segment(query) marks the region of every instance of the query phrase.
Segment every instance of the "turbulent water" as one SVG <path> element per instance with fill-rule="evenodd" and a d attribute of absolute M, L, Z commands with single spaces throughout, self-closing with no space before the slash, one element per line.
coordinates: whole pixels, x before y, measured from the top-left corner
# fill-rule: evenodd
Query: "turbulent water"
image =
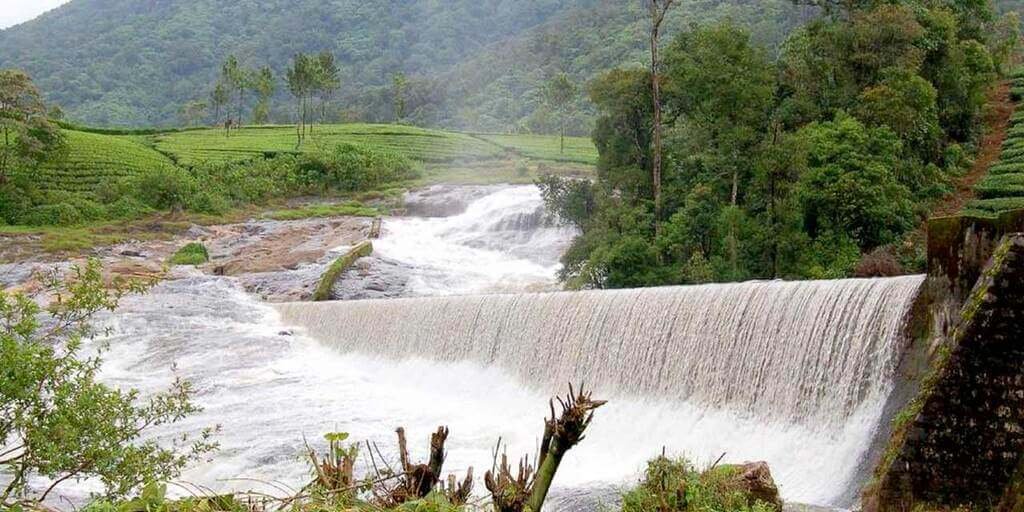
<path fill-rule="evenodd" d="M 194 382 L 203 413 L 154 434 L 166 440 L 219 423 L 221 450 L 180 479 L 216 490 L 271 489 L 251 479 L 280 481 L 295 488 L 309 477 L 301 452 L 305 440 L 320 446 L 323 432 L 346 431 L 355 439 L 377 441 L 386 453 L 392 453 L 394 427 L 406 426 L 415 457 L 426 458 L 428 434 L 441 424 L 451 427 L 446 470 L 458 472 L 475 465 L 478 476 L 491 465 L 491 450 L 500 435 L 512 456 L 536 451 L 549 396 L 570 379 L 596 385 L 611 402 L 598 412 L 585 441 L 568 455 L 556 480 L 554 510 L 595 510 L 599 501 L 614 498 L 616 487 L 634 481 L 647 459 L 663 450 L 706 464 L 725 454 L 725 461 L 767 460 L 786 500 L 825 505 L 845 505 L 890 390 L 901 347 L 900 329 L 923 278 L 795 283 L 774 282 L 632 291 L 441 297 L 270 307 L 246 292 L 240 280 L 196 274 L 163 283 L 146 296 L 128 298 L 117 313 L 103 318 L 114 334 L 94 346 L 110 343 L 103 379 L 152 392 L 168 385 L 175 373 Z M 388 220 L 377 253 L 402 270 L 401 294 L 427 296 L 547 288 L 554 282 L 558 252 L 572 235 L 538 214 L 539 196 L 530 186 L 480 192 L 446 217 Z M 90 483 L 81 483 L 71 494 L 90 491 Z"/>
<path fill-rule="evenodd" d="M 335 288 L 335 297 L 342 299 L 425 296 L 549 290 L 557 287 L 556 275 L 560 258 L 574 234 L 572 229 L 557 225 L 545 211 L 538 188 L 532 186 L 509 187 L 471 187 L 448 189 L 427 197 L 415 197 L 412 212 L 421 212 L 430 216 L 393 218 L 384 222 L 382 238 L 374 242 L 374 256 L 359 264 L 363 268 L 352 272 Z"/>

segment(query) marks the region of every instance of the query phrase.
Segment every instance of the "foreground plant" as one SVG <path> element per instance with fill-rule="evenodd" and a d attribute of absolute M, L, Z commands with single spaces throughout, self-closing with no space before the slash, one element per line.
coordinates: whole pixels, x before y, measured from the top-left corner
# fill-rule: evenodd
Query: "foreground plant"
<path fill-rule="evenodd" d="M 144 483 L 174 479 L 187 464 L 216 448 L 210 440 L 212 430 L 203 431 L 198 437 L 178 437 L 169 447 L 142 437 L 157 426 L 174 423 L 200 410 L 191 401 L 192 390 L 188 381 L 176 380 L 167 391 L 143 400 L 136 390 L 121 391 L 96 381 L 101 366 L 103 346 L 87 356 L 83 351 L 83 343 L 99 334 L 92 324 L 96 313 L 114 310 L 126 294 L 143 292 L 147 286 L 137 282 L 116 280 L 112 285 L 105 284 L 98 261 L 91 261 L 84 266 L 75 266 L 66 277 L 55 271 L 44 277 L 44 295 L 51 300 L 45 308 L 25 293 L 0 291 L 0 481 L 5 484 L 0 492 L 0 508 L 34 508 L 52 496 L 53 491 L 67 481 L 91 478 L 101 481 L 108 496 L 120 497 L 139 489 Z"/>
<path fill-rule="evenodd" d="M 540 512 L 559 466 L 566 453 L 584 439 L 584 432 L 592 420 L 594 410 L 604 405 L 606 401 L 592 399 L 592 395 L 581 388 L 577 393 L 571 384 L 566 399 L 557 398 L 562 410 L 561 416 L 555 415 L 554 400 L 550 402 L 551 418 L 546 420 L 536 471 L 525 457 L 519 462 L 517 472 L 513 475 L 507 456 L 503 454 L 496 473 L 493 469 L 485 474 L 485 485 L 491 493 L 496 512 Z"/>

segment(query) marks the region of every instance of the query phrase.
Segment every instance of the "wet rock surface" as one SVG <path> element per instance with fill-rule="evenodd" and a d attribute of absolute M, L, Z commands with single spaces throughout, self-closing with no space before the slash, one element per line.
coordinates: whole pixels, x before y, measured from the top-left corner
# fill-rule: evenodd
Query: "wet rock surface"
<path fill-rule="evenodd" d="M 487 195 L 500 190 L 502 186 L 462 186 L 436 185 L 407 193 L 404 198 L 404 216 L 425 217 L 446 217 L 458 215 L 466 211 L 470 203 Z"/>

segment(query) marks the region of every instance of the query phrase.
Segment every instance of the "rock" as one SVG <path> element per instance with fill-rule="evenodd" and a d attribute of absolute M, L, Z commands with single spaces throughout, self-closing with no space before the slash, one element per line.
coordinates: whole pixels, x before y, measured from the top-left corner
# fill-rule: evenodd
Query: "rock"
<path fill-rule="evenodd" d="M 122 251 L 119 255 L 129 257 L 142 258 L 147 257 L 142 252 L 135 250 L 126 250 Z"/>
<path fill-rule="evenodd" d="M 751 504 L 757 501 L 761 501 L 772 506 L 774 510 L 781 511 L 783 507 L 783 503 L 780 497 L 779 492 L 766 462 L 750 462 L 742 465 L 735 466 L 736 473 L 734 478 L 737 484 L 749 495 Z"/>
<path fill-rule="evenodd" d="M 293 332 L 290 330 L 283 330 L 278 333 L 279 336 L 293 336 Z"/>

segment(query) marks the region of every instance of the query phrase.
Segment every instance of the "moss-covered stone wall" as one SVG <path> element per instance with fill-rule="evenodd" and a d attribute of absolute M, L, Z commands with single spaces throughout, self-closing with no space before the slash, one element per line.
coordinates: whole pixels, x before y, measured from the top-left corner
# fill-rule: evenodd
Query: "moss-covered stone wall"
<path fill-rule="evenodd" d="M 991 257 L 996 246 L 1006 234 L 1024 232 L 1024 210 L 1007 211 L 994 218 L 959 216 L 936 218 L 929 221 L 928 228 L 928 266 L 929 274 L 936 277 L 945 277 L 950 280 L 953 294 L 961 300 L 969 293 L 981 275 L 982 269 Z"/>
<path fill-rule="evenodd" d="M 1018 470 L 1024 462 L 1024 234 L 1006 236 L 1001 243 L 993 245 L 992 257 L 962 309 L 960 322 L 936 359 L 935 368 L 926 378 L 920 394 L 898 418 L 895 432 L 864 503 L 866 510 L 903 511 L 922 505 L 945 507 L 967 506 L 974 510 L 1004 509 L 1012 484 L 1020 484 Z"/>

